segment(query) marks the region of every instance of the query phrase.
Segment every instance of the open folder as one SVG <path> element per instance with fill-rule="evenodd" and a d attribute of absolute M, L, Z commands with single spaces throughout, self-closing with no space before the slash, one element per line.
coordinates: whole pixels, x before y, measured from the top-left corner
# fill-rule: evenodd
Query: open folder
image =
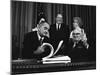
<path fill-rule="evenodd" d="M 50 54 L 47 56 L 43 58 L 42 59 L 43 64 L 58 63 L 67 63 L 71 62 L 71 58 L 68 56 L 55 56 L 55 55 L 59 50 L 61 47 L 63 43 L 63 40 L 61 40 L 58 45 L 57 49 L 56 49 L 54 53 L 54 49 L 52 49 Z"/>

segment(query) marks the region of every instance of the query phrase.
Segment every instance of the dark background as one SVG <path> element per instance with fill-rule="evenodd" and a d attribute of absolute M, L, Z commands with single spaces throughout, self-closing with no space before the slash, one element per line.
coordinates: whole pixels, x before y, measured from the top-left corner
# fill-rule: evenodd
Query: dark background
<path fill-rule="evenodd" d="M 70 31 L 72 30 L 73 17 L 77 16 L 82 18 L 83 23 L 83 28 L 84 28 L 87 35 L 88 41 L 88 42 L 90 45 L 90 47 L 88 51 L 90 59 L 91 60 L 95 60 L 96 54 L 96 6 L 79 5 L 65 4 L 48 3 L 32 2 L 15 1 L 11 1 L 11 35 L 12 39 L 11 42 L 12 42 L 11 44 L 12 48 L 11 52 L 12 54 L 12 58 L 15 59 L 21 58 L 22 51 L 23 45 L 22 43 L 24 38 L 24 34 L 28 32 L 31 32 L 34 27 L 36 27 L 38 20 L 39 14 L 42 13 L 44 14 L 45 18 L 50 25 L 54 23 L 55 23 L 55 18 L 58 13 L 64 14 L 63 15 L 63 19 L 65 24 L 70 26 L 69 27 Z"/>

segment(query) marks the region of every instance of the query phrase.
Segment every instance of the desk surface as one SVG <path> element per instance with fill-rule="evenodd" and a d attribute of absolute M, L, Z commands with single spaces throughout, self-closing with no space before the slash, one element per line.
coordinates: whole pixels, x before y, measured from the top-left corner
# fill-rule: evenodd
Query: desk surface
<path fill-rule="evenodd" d="M 82 70 L 96 69 L 96 62 L 95 61 L 85 62 L 78 62 L 66 63 L 62 63 L 48 64 L 42 64 L 39 60 L 38 62 L 40 63 L 34 63 L 34 61 L 32 60 L 13 60 L 12 63 L 12 73 L 17 74 L 32 73 L 48 72 L 65 71 L 80 70 Z"/>

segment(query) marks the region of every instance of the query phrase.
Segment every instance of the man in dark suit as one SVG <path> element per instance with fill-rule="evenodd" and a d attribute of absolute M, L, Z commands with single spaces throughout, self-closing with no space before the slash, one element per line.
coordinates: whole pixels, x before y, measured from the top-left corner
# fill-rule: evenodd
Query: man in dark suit
<path fill-rule="evenodd" d="M 67 53 L 65 52 L 67 52 L 65 47 L 67 47 L 67 43 L 69 38 L 69 28 L 67 24 L 66 26 L 63 22 L 63 18 L 62 14 L 58 14 L 56 18 L 56 24 L 51 25 L 50 30 L 50 34 L 51 42 L 54 47 L 55 51 L 56 50 L 58 45 L 61 40 L 65 41 L 63 42 L 63 46 L 61 48 L 64 50 L 60 50 L 59 49 L 58 54 L 62 54 L 62 55 Z"/>
<path fill-rule="evenodd" d="M 22 54 L 23 55 L 23 59 L 34 59 L 32 58 L 40 59 L 45 56 L 45 54 L 49 52 L 46 52 L 42 49 L 41 49 L 40 45 L 41 46 L 43 42 L 48 42 L 48 38 L 49 36 L 48 31 L 50 27 L 49 24 L 44 21 L 41 21 L 37 26 L 37 31 L 30 32 L 25 35 L 23 45 L 24 46 Z"/>

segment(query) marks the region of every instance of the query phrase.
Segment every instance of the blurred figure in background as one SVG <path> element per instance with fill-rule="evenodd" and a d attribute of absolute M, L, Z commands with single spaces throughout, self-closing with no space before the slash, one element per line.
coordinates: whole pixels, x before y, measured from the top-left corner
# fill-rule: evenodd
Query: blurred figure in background
<path fill-rule="evenodd" d="M 67 45 L 69 37 L 69 28 L 67 24 L 66 26 L 63 22 L 63 18 L 62 14 L 57 14 L 56 21 L 56 23 L 51 25 L 50 30 L 50 36 L 51 42 L 55 50 L 56 50 L 60 41 L 63 41 L 63 44 L 60 49 L 57 53 L 59 55 L 63 55 L 67 53 L 67 50 L 66 52 L 67 48 L 66 50 Z"/>

